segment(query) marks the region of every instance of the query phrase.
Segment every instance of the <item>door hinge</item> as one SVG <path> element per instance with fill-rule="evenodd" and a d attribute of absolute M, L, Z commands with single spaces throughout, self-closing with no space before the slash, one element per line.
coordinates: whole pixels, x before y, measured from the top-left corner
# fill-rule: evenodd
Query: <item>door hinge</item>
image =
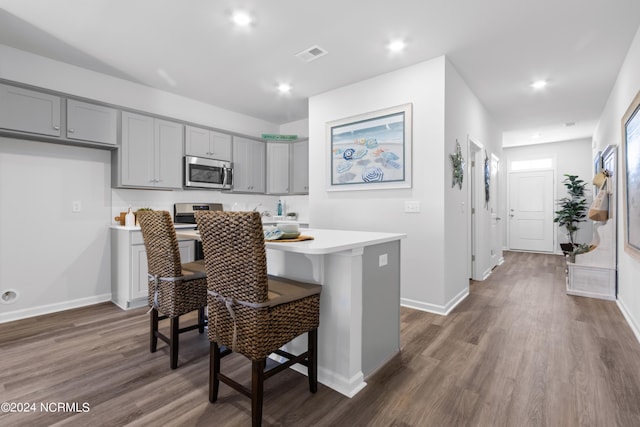
<path fill-rule="evenodd" d="M 472 208 L 471 211 L 472 214 L 475 214 L 475 208 Z"/>
<path fill-rule="evenodd" d="M 472 255 L 472 261 L 475 261 L 476 258 L 475 255 Z"/>
<path fill-rule="evenodd" d="M 474 167 L 475 167 L 475 162 L 473 159 L 471 162 L 471 166 Z"/>

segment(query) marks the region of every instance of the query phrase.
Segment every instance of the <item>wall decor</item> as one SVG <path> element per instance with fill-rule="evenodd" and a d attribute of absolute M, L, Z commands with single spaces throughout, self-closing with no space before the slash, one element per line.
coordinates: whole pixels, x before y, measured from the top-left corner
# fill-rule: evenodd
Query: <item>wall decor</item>
<path fill-rule="evenodd" d="M 326 130 L 330 154 L 328 191 L 411 188 L 412 144 L 412 104 L 405 104 L 327 123 Z"/>
<path fill-rule="evenodd" d="M 625 251 L 640 260 L 640 112 L 640 92 L 638 92 L 622 119 L 622 144 L 623 176 L 623 198 Z"/>
<path fill-rule="evenodd" d="M 490 198 L 490 163 L 487 152 L 485 149 L 484 170 L 484 177 L 485 199 L 485 206 L 488 210 Z"/>
<path fill-rule="evenodd" d="M 462 155 L 461 147 L 458 141 L 456 139 L 456 146 L 454 154 L 450 154 L 450 158 L 452 163 L 452 189 L 457 184 L 459 185 L 459 189 L 462 189 L 464 174 L 465 161 Z"/>

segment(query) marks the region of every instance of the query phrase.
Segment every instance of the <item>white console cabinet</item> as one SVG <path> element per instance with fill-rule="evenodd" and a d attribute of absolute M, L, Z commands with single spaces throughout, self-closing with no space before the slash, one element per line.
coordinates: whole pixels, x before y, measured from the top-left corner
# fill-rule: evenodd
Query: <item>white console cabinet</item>
<path fill-rule="evenodd" d="M 111 226 L 111 277 L 112 301 L 124 310 L 128 309 L 146 306 L 148 293 L 147 258 L 142 233 L 139 227 L 128 228 L 120 226 Z M 195 258 L 194 240 L 178 240 L 182 263 L 192 262 Z M 187 227 L 193 229 L 194 225 Z"/>

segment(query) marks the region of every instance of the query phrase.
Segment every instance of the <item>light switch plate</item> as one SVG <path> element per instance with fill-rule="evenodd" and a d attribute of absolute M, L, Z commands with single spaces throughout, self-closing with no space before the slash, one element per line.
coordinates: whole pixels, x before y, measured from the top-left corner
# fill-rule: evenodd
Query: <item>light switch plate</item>
<path fill-rule="evenodd" d="M 420 211 L 420 202 L 418 201 L 405 201 L 404 204 L 404 212 L 407 213 L 419 213 Z"/>
<path fill-rule="evenodd" d="M 73 201 L 72 204 L 72 211 L 73 213 L 77 213 L 81 212 L 82 208 L 81 201 Z"/>

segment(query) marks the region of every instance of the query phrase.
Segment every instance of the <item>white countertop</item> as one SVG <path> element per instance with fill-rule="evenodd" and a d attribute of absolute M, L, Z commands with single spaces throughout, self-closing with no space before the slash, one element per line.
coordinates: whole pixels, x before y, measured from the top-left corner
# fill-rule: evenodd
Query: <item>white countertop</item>
<path fill-rule="evenodd" d="M 339 252 L 373 245 L 402 239 L 406 238 L 406 234 L 396 233 L 388 233 L 324 229 L 308 229 L 300 228 L 301 235 L 313 236 L 315 240 L 309 240 L 297 242 L 276 242 L 278 241 L 265 242 L 265 248 L 271 249 L 304 254 L 326 254 Z M 177 233 L 180 239 L 192 238 L 199 241 L 201 235 L 195 230 L 182 230 Z"/>
<path fill-rule="evenodd" d="M 113 224 L 109 226 L 112 229 L 122 230 L 133 231 L 139 231 L 141 230 L 140 226 L 129 226 L 129 227 L 116 224 Z M 197 226 L 194 224 L 190 224 L 174 223 L 174 227 L 177 229 L 193 229 Z"/>

